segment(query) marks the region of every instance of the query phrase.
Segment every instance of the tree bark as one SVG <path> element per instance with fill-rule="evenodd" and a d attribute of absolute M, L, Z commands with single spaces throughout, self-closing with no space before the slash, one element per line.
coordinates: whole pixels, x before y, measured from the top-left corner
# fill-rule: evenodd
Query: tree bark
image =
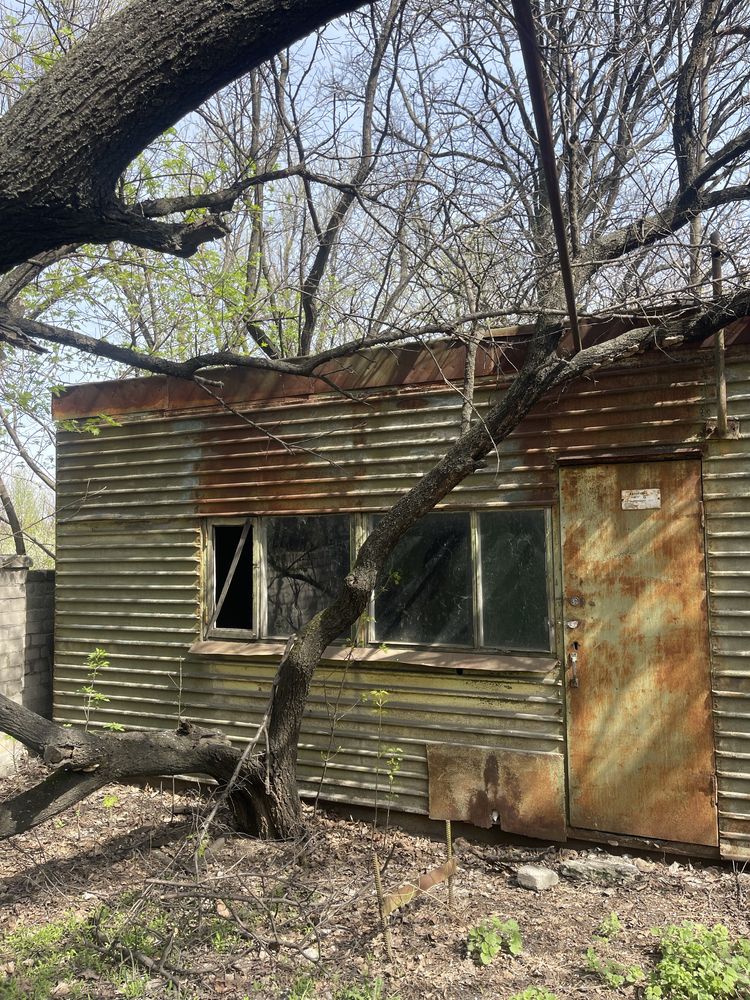
<path fill-rule="evenodd" d="M 110 782 L 128 781 L 151 776 L 197 773 L 209 776 L 229 790 L 229 798 L 241 826 L 266 835 L 278 832 L 288 835 L 295 832 L 290 825 L 278 831 L 263 825 L 264 774 L 257 755 L 246 757 L 224 737 L 186 724 L 181 724 L 175 732 L 153 731 L 120 733 L 90 732 L 64 727 L 41 717 L 0 694 L 0 730 L 15 738 L 53 769 L 44 781 L 0 806 L 0 839 L 29 829 L 51 818 Z M 262 819 L 250 826 L 250 817 Z M 236 771 L 236 778 L 229 789 L 230 782 Z"/>
<path fill-rule="evenodd" d="M 26 551 L 23 531 L 12 500 L 2 477 L 0 477 L 0 505 L 3 509 L 12 534 L 16 555 L 22 556 L 26 555 Z"/>
<path fill-rule="evenodd" d="M 0 120 L 0 210 L 4 235 L 0 250 L 0 274 L 31 257 L 68 243 L 123 241 L 179 255 L 190 255 L 201 243 L 225 234 L 223 222 L 211 216 L 192 224 L 162 223 L 134 211 L 115 197 L 116 182 L 129 163 L 161 133 L 225 85 L 321 25 L 360 6 L 363 0 L 136 0 L 87 35 L 20 98 Z"/>

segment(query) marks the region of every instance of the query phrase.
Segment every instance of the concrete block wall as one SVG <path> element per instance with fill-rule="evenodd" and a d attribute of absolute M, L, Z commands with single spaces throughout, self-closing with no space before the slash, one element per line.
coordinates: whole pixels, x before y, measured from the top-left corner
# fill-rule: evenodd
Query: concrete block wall
<path fill-rule="evenodd" d="M 22 693 L 23 704 L 34 712 L 49 718 L 52 710 L 52 683 L 54 636 L 54 589 L 55 579 L 54 570 L 29 570 L 26 578 L 24 679 Z"/>
<path fill-rule="evenodd" d="M 0 558 L 0 693 L 47 717 L 51 715 L 54 614 L 54 570 L 31 570 L 29 557 L 7 556 Z M 0 774 L 5 773 L 13 766 L 18 746 L 6 736 L 0 734 Z"/>
<path fill-rule="evenodd" d="M 0 560 L 0 692 L 15 700 L 20 701 L 24 678 L 24 672 L 26 621 L 26 580 L 30 561 L 25 557 L 5 557 Z"/>

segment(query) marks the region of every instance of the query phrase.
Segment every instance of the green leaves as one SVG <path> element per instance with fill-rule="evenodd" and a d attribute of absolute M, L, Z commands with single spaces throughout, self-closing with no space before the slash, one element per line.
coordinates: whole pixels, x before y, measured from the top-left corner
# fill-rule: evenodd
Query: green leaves
<path fill-rule="evenodd" d="M 110 698 L 96 689 L 95 684 L 99 671 L 109 667 L 108 653 L 102 647 L 97 647 L 87 655 L 86 666 L 89 679 L 88 683 L 77 689 L 76 694 L 81 695 L 83 699 L 84 729 L 88 731 L 92 710 L 96 706 L 109 702 Z M 108 728 L 115 728 L 118 724 L 114 723 Z"/>
<path fill-rule="evenodd" d="M 616 989 L 626 985 L 635 985 L 645 980 L 645 974 L 640 965 L 626 965 L 614 958 L 601 955 L 596 947 L 589 947 L 586 952 L 586 968 L 610 987 Z"/>
<path fill-rule="evenodd" d="M 113 417 L 104 413 L 100 413 L 85 419 L 69 419 L 58 421 L 58 427 L 63 430 L 73 433 L 79 433 L 88 434 L 95 437 L 101 434 L 102 425 L 113 426 L 120 426 L 120 423 Z"/>
<path fill-rule="evenodd" d="M 607 917 L 603 919 L 597 931 L 596 936 L 604 940 L 609 941 L 618 936 L 622 929 L 622 924 L 616 912 L 612 911 Z"/>
<path fill-rule="evenodd" d="M 743 938 L 733 939 L 725 926 L 718 924 L 709 929 L 701 924 L 689 922 L 654 931 L 659 938 L 661 959 L 648 978 L 639 965 L 626 965 L 607 953 L 612 939 L 620 933 L 622 926 L 616 914 L 612 913 L 600 924 L 594 944 L 586 950 L 585 967 L 613 990 L 639 984 L 644 1000 L 736 1000 L 750 996 L 750 940 Z"/>
<path fill-rule="evenodd" d="M 672 925 L 656 932 L 660 940 L 661 960 L 652 974 L 644 994 L 645 1000 L 728 1000 L 750 996 L 750 940 L 743 938 L 733 939 L 725 925 L 717 924 L 710 929 L 699 923 L 686 922 L 678 926 Z"/>
<path fill-rule="evenodd" d="M 523 952 L 523 943 L 518 923 L 513 918 L 502 922 L 499 917 L 494 916 L 470 929 L 467 940 L 467 951 L 470 957 L 479 965 L 489 965 L 501 951 L 516 957 Z"/>

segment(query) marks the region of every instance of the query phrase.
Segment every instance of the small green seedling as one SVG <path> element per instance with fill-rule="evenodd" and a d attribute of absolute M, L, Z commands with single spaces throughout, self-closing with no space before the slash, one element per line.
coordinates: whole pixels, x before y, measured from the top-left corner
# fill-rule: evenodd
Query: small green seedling
<path fill-rule="evenodd" d="M 479 965 L 489 965 L 499 953 L 504 952 L 513 956 L 521 954 L 523 950 L 523 943 L 518 923 L 513 919 L 502 921 L 496 915 L 469 930 L 467 941 L 467 951 L 470 957 Z"/>
<path fill-rule="evenodd" d="M 543 988 L 533 986 L 527 988 L 520 992 L 507 999 L 509 1000 L 559 1000 L 554 994 Z"/>
<path fill-rule="evenodd" d="M 92 711 L 95 706 L 108 702 L 109 698 L 95 688 L 98 672 L 109 667 L 108 653 L 103 649 L 97 646 L 87 657 L 86 666 L 89 682 L 75 692 L 83 697 L 84 730 L 88 731 Z"/>
<path fill-rule="evenodd" d="M 588 947 L 586 954 L 586 968 L 612 989 L 618 989 L 627 985 L 633 985 L 643 982 L 645 974 L 642 968 L 637 965 L 628 966 L 612 958 L 602 957 L 594 947 Z"/>
<path fill-rule="evenodd" d="M 309 976 L 304 975 L 296 979 L 289 994 L 289 1000 L 309 1000 L 314 996 L 315 990 L 315 980 Z"/>
<path fill-rule="evenodd" d="M 622 929 L 622 924 L 616 912 L 612 911 L 609 915 L 602 920 L 596 933 L 597 937 L 606 941 L 610 941 L 619 935 Z"/>

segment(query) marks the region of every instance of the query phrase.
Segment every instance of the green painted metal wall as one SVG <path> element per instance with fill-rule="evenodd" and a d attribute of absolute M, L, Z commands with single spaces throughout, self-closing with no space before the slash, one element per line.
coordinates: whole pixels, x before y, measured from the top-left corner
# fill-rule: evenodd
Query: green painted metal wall
<path fill-rule="evenodd" d="M 709 440 L 704 461 L 704 495 L 709 575 L 709 602 L 714 680 L 714 709 L 719 801 L 719 822 L 722 852 L 725 856 L 750 859 L 750 361 L 730 362 L 727 371 L 729 415 L 739 421 L 739 439 Z"/>
<path fill-rule="evenodd" d="M 96 709 L 94 724 L 171 727 L 179 716 L 222 728 L 234 739 L 250 738 L 261 715 L 276 663 L 271 657 L 209 657 L 189 653 L 199 634 L 201 582 L 201 522 L 207 516 L 383 509 L 422 475 L 458 433 L 461 399 L 443 386 L 428 391 L 374 391 L 366 408 L 336 395 L 271 402 L 246 409 L 254 422 L 306 450 L 291 451 L 222 410 L 122 415 L 120 426 L 103 426 L 99 437 L 60 432 L 58 459 L 59 504 L 56 641 L 55 714 L 62 721 L 81 722 L 86 653 L 98 645 L 108 650 L 111 666 L 96 683 L 110 700 Z M 486 466 L 452 493 L 445 508 L 498 507 L 517 504 L 550 507 L 556 531 L 558 457 L 627 456 L 656 448 L 686 445 L 705 448 L 712 641 L 714 645 L 722 846 L 727 856 L 750 857 L 750 626 L 746 579 L 750 574 L 750 439 L 704 444 L 706 418 L 714 412 L 710 357 L 664 368 L 649 362 L 586 381 L 538 407 Z M 390 666 L 323 664 L 316 677 L 301 740 L 300 771 L 304 791 L 331 800 L 368 804 L 385 797 L 383 747 L 400 745 L 404 757 L 394 785 L 394 808 L 426 814 L 428 790 L 425 746 L 431 742 L 564 754 L 564 695 L 559 667 L 539 673 L 493 673 Z M 731 413 L 741 415 L 750 404 L 743 390 L 747 364 L 730 367 Z M 382 717 L 365 698 L 373 688 L 390 692 Z M 480 410 L 499 389 L 485 382 L 477 396 Z"/>

